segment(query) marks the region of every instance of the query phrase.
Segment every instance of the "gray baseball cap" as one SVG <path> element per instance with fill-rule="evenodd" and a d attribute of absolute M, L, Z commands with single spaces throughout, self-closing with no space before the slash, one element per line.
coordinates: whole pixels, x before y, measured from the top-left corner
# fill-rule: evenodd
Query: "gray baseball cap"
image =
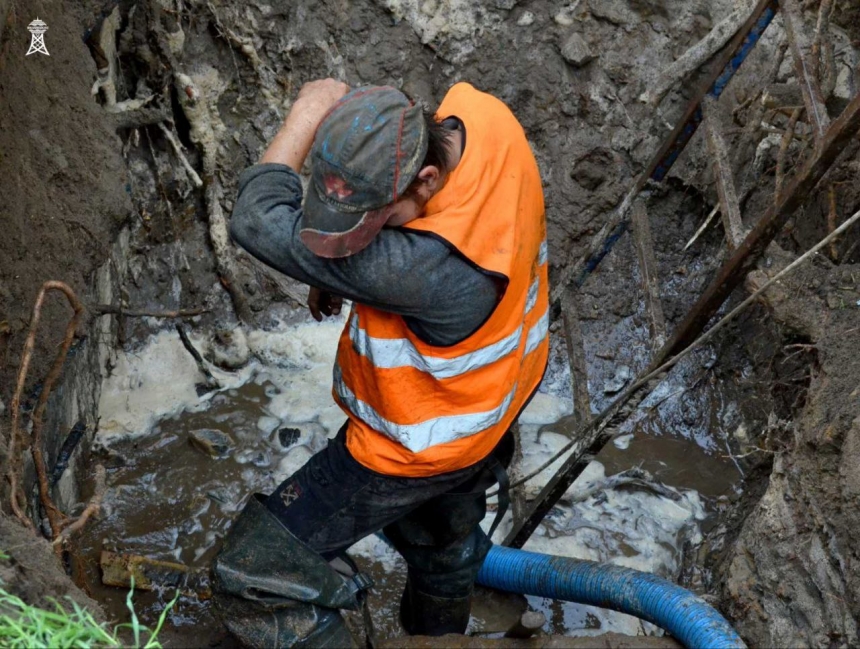
<path fill-rule="evenodd" d="M 399 199 L 418 174 L 427 151 L 428 134 L 421 107 L 395 88 L 384 86 L 367 86 L 351 91 L 336 104 L 323 119 L 317 130 L 311 152 L 312 173 L 300 225 L 300 235 L 305 245 L 318 256 L 332 258 L 344 257 L 358 252 L 368 245 L 384 225 L 387 217 L 377 211 Z"/>

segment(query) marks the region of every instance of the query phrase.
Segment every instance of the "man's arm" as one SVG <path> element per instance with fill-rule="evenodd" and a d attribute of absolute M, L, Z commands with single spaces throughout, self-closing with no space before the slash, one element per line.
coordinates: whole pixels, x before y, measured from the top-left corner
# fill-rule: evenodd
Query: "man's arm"
<path fill-rule="evenodd" d="M 316 131 L 323 118 L 339 99 L 349 92 L 350 88 L 347 84 L 331 79 L 323 79 L 304 84 L 283 125 L 261 158 L 261 163 L 277 163 L 286 165 L 299 172 L 311 148 Z"/>
<path fill-rule="evenodd" d="M 483 323 L 495 307 L 497 293 L 493 280 L 475 269 L 443 244 L 433 238 L 397 228 L 384 228 L 364 250 L 347 258 L 331 259 L 318 257 L 305 247 L 299 236 L 301 212 L 302 190 L 298 175 L 289 167 L 279 164 L 268 163 L 251 166 L 240 175 L 238 195 L 231 219 L 231 234 L 235 242 L 261 261 L 281 272 L 303 282 L 360 303 L 404 316 L 411 329 L 426 342 L 437 345 L 451 345 L 465 338 Z"/>
<path fill-rule="evenodd" d="M 240 177 L 238 195 L 231 220 L 231 234 L 234 240 L 251 254 L 268 265 L 311 286 L 377 308 L 404 316 L 411 329 L 426 342 L 438 345 L 451 345 L 465 338 L 483 323 L 495 307 L 497 294 L 494 282 L 435 239 L 396 228 L 384 228 L 365 250 L 345 258 L 329 259 L 316 256 L 303 244 L 299 235 L 301 214 L 302 188 L 298 174 L 312 145 L 316 129 L 324 116 L 349 88 L 345 84 L 329 79 L 305 84 L 283 125 L 258 164 L 246 170 Z M 319 314 L 320 304 L 311 306 L 315 317 Z M 323 305 L 322 312 L 333 311 L 333 305 Z"/>

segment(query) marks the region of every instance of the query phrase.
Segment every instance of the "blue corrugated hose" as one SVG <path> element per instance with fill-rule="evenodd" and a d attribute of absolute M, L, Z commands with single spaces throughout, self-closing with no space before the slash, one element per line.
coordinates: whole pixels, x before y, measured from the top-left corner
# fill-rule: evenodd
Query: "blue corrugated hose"
<path fill-rule="evenodd" d="M 493 545 L 476 580 L 479 584 L 499 590 L 564 600 L 606 608 L 632 615 L 660 626 L 686 647 L 699 649 L 746 648 L 745 644 L 726 620 L 701 598 L 681 587 L 655 575 L 617 566 L 531 552 Z"/>

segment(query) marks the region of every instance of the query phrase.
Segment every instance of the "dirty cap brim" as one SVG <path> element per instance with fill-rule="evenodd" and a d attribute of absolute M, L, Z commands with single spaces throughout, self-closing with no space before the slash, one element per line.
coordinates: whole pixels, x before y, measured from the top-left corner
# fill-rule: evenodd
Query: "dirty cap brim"
<path fill-rule="evenodd" d="M 360 214 L 340 211 L 321 199 L 312 183 L 306 196 L 304 211 L 301 221 L 300 237 L 305 246 L 317 256 L 327 258 L 340 258 L 349 256 L 361 251 L 373 240 L 385 224 L 388 218 L 385 209 L 366 211 Z M 305 216 L 310 211 L 313 215 L 314 227 L 309 227 Z"/>

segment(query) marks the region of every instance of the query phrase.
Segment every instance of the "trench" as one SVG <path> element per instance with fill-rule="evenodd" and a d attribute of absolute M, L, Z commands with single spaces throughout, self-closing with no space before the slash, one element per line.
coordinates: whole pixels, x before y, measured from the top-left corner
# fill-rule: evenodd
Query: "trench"
<path fill-rule="evenodd" d="M 73 578 L 117 620 L 126 616 L 126 589 L 105 585 L 100 561 L 104 550 L 181 564 L 201 575 L 182 587 L 182 596 L 169 617 L 167 637 L 179 647 L 191 638 L 229 644 L 205 594 L 205 570 L 218 548 L 218 543 L 252 492 L 270 492 L 336 433 L 344 418 L 330 396 L 330 372 L 344 316 L 319 325 L 300 312 L 268 329 L 237 330 L 227 347 L 204 328 L 194 329 L 190 340 L 208 359 L 229 359 L 232 371 L 210 366 L 222 389 L 207 391 L 197 367 L 173 329 L 166 328 L 133 344 L 119 356 L 112 373 L 103 381 L 99 411 L 100 423 L 89 465 L 102 464 L 108 472 L 103 514 L 78 536 L 70 562 Z M 727 446 L 727 436 L 743 422 L 737 404 L 743 396 L 733 384 L 701 379 L 713 366 L 713 356 L 705 355 L 667 380 L 617 438 L 597 458 L 547 517 L 525 549 L 619 564 L 677 580 L 686 573 L 689 587 L 704 589 L 707 577 L 696 558 L 728 502 L 737 502 L 743 491 L 742 473 Z M 507 596 L 479 589 L 469 633 L 494 638 L 504 633 L 527 607 L 546 614 L 545 632 L 552 635 L 587 636 L 609 633 L 662 635 L 661 630 L 631 617 L 593 607 L 532 597 Z M 541 390 L 520 419 L 522 460 L 510 470 L 519 475 L 545 461 L 566 442 L 571 412 L 571 385 L 563 342 L 553 334 L 552 357 Z M 403 634 L 396 617 L 406 569 L 400 557 L 381 540 L 369 536 L 349 551 L 376 582 L 369 602 L 379 637 L 393 639 Z M 643 333 L 627 318 L 612 325 L 610 338 L 586 346 L 596 410 L 630 378 L 625 362 L 637 367 L 647 361 L 647 348 L 634 344 Z M 151 592 L 138 591 L 136 601 L 144 622 L 152 623 L 175 592 L 169 580 Z M 607 365 L 605 345 L 633 349 L 629 356 Z M 533 497 L 558 463 L 525 485 L 525 495 Z M 641 479 L 615 485 L 612 477 L 633 469 Z M 511 526 L 510 512 L 496 533 L 498 542 Z M 495 517 L 495 504 L 491 498 L 485 529 Z"/>
<path fill-rule="evenodd" d="M 327 443 L 344 419 L 330 397 L 332 364 L 343 317 L 317 325 L 299 306 L 304 289 L 261 271 L 239 254 L 239 279 L 254 314 L 252 324 L 240 325 L 215 263 L 207 224 L 209 205 L 187 171 L 205 172 L 207 154 L 213 157 L 225 193 L 220 207 L 229 214 L 240 171 L 255 160 L 276 131 L 302 81 L 331 75 L 355 83 L 391 83 L 433 106 L 456 80 L 469 80 L 506 101 L 526 128 L 545 182 L 551 271 L 557 273 L 565 258 L 578 255 L 623 195 L 681 109 L 692 82 L 672 93 L 656 110 L 639 99 L 659 73 L 743 2 L 630 1 L 557 3 L 545 0 L 434 3 L 385 1 L 264 3 L 178 1 L 174 12 L 155 2 L 122 1 L 105 44 L 115 48 L 114 101 L 146 105 L 121 116 L 101 88 L 97 105 L 90 94 L 92 78 L 104 76 L 77 61 L 80 112 L 99 125 L 90 139 L 112 154 L 76 152 L 70 168 L 88 168 L 76 158 L 106 159 L 99 184 L 77 192 L 60 169 L 70 213 L 124 214 L 119 236 L 104 224 L 104 249 L 92 254 L 94 273 L 81 280 L 93 302 L 166 310 L 204 305 L 207 313 L 183 321 L 221 387 L 211 391 L 171 324 L 161 318 L 106 315 L 93 319 L 66 364 L 64 380 L 49 404 L 47 456 L 56 459 L 64 432 L 81 423 L 88 431 L 56 485 L 55 496 L 63 511 L 78 513 L 92 492 L 95 466 L 106 467 L 107 488 L 101 512 L 76 536 L 64 560 L 75 582 L 102 605 L 111 620 L 126 621 L 128 586 L 106 586 L 100 562 L 105 551 L 180 564 L 191 571 L 163 634 L 166 646 L 231 646 L 207 599 L 205 572 L 224 534 L 250 494 L 269 491 Z M 660 575 L 702 594 L 723 596 L 719 566 L 767 485 L 771 459 L 756 448 L 800 413 L 815 365 L 814 354 L 785 353 L 785 344 L 809 347 L 809 339 L 780 329 L 757 307 L 673 370 L 547 516 L 525 549 L 624 565 Z M 601 411 L 647 365 L 652 346 L 635 250 L 625 236 L 577 295 L 592 412 Z M 698 135 L 648 206 L 667 325 L 676 325 L 727 253 L 720 227 L 709 228 L 688 250 L 687 243 L 717 202 L 703 140 Z M 527 606 L 545 613 L 547 635 L 661 635 L 660 630 L 629 617 L 588 606 L 478 591 L 469 633 L 498 638 Z M 551 331 L 551 363 L 538 395 L 519 421 L 522 455 L 511 473 L 526 474 L 560 449 L 576 427 L 565 337 L 557 322 Z M 406 566 L 388 546 L 372 536 L 350 550 L 376 582 L 369 604 L 380 636 L 395 640 L 403 633 L 396 619 Z M 762 140 L 738 148 L 739 182 L 756 187 L 743 207 L 754 215 L 767 202 L 779 138 L 761 133 Z M 737 119 L 762 120 L 739 98 L 758 96 L 783 29 L 776 23 L 732 83 Z M 215 153 L 197 139 L 173 76 L 186 72 L 208 98 Z M 826 221 L 811 208 L 779 241 L 789 250 L 809 248 Z M 176 589 L 168 582 L 149 591 L 137 586 L 134 601 L 144 623 L 152 625 Z M 34 124 L 30 136 L 45 148 L 46 168 L 82 144 L 38 135 L 66 118 Z M 54 96 L 23 74 L 19 95 L 52 105 L 66 80 L 45 68 Z M 76 19 L 45 15 L 47 20 L 88 58 Z M 80 21 L 97 35 L 107 14 L 86 4 Z M 520 497 L 533 498 L 561 461 L 527 483 Z M 144 112 L 151 109 L 184 148 L 175 148 Z M 856 202 L 850 182 L 838 184 L 840 210 Z M 787 63 L 764 82 L 792 85 Z M 850 291 L 829 309 L 843 309 L 860 298 Z M 102 196 L 114 211 L 92 208 L 92 196 Z M 858 259 L 846 239 L 844 262 Z M 494 540 L 512 527 L 509 512 Z M 787 121 L 776 115 L 769 130 L 782 129 Z M 843 70 L 838 87 L 854 82 Z M 485 527 L 496 514 L 491 500 Z M 65 239 L 51 250 L 68 251 Z M 732 143 L 744 142 L 738 127 Z"/>

